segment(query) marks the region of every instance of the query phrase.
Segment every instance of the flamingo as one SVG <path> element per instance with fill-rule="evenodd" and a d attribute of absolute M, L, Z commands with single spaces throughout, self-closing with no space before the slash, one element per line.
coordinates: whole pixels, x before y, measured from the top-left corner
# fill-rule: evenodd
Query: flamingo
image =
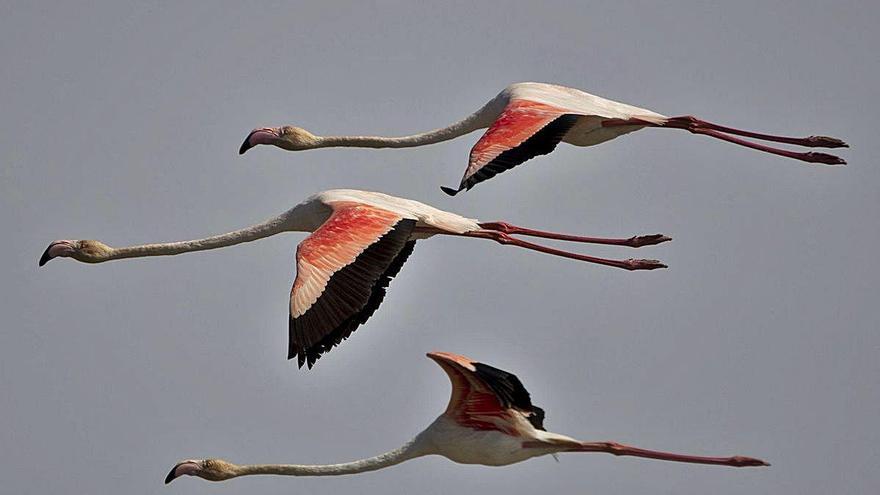
<path fill-rule="evenodd" d="M 166 484 L 183 475 L 195 476 L 211 481 L 222 481 L 237 477 L 255 475 L 312 476 L 332 476 L 361 473 L 386 468 L 421 456 L 440 455 L 456 463 L 501 466 L 517 463 L 538 456 L 569 452 L 602 452 L 619 456 L 632 456 L 678 462 L 742 467 L 770 465 L 759 459 L 741 456 L 723 457 L 706 457 L 648 450 L 612 442 L 583 442 L 564 435 L 546 431 L 543 425 L 545 414 L 541 408 L 532 404 L 530 395 L 516 376 L 505 371 L 460 355 L 443 352 L 427 353 L 446 373 L 452 384 L 451 398 L 444 413 L 413 439 L 397 449 L 374 457 L 341 464 L 319 465 L 266 464 L 250 465 L 237 465 L 221 459 L 189 459 L 175 464 L 165 479 Z"/>
<path fill-rule="evenodd" d="M 404 137 L 354 136 L 317 136 L 302 128 L 290 126 L 256 128 L 250 132 L 239 149 L 240 155 L 256 145 L 265 144 L 292 151 L 329 147 L 404 148 L 432 144 L 453 139 L 483 128 L 489 128 L 471 150 L 467 167 L 458 188 L 440 187 L 448 195 L 455 195 L 539 155 L 549 154 L 561 141 L 578 146 L 592 146 L 646 127 L 681 129 L 762 151 L 807 162 L 841 166 L 846 163 L 842 158 L 829 154 L 813 152 L 796 152 L 755 143 L 730 136 L 737 135 L 762 140 L 809 147 L 849 147 L 843 140 L 824 136 L 800 138 L 769 135 L 722 126 L 690 116 L 668 117 L 655 112 L 596 96 L 577 89 L 546 83 L 525 82 L 510 85 L 475 113 L 444 128 Z"/>
<path fill-rule="evenodd" d="M 310 369 L 318 358 L 345 339 L 371 316 L 383 300 L 389 282 L 399 271 L 411 253 L 417 240 L 440 234 L 485 239 L 557 256 L 629 270 L 649 270 L 667 267 L 657 260 L 639 259 L 615 260 L 582 255 L 527 242 L 511 236 L 516 234 L 567 241 L 635 247 L 658 244 L 672 239 L 659 234 L 618 239 L 574 236 L 523 228 L 503 222 L 482 222 L 437 209 L 419 202 L 375 192 L 339 189 L 318 193 L 282 214 L 241 230 L 197 240 L 114 248 L 95 240 L 56 240 L 48 246 L 39 261 L 39 267 L 56 257 L 68 257 L 81 262 L 97 263 L 120 259 L 178 254 L 219 248 L 256 240 L 284 232 L 312 232 L 298 247 L 296 254 L 296 275 L 290 297 L 288 360 L 297 357 L 300 369 L 306 362 Z"/>

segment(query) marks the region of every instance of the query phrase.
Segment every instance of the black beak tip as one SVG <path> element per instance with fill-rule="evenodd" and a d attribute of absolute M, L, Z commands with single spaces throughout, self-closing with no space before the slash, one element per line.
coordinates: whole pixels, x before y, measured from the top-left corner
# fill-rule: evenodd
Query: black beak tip
<path fill-rule="evenodd" d="M 253 130 L 251 133 L 249 133 L 243 142 L 239 149 L 239 154 L 242 155 L 251 148 L 254 146 L 250 144 L 250 139 L 254 132 Z"/>
<path fill-rule="evenodd" d="M 176 477 L 175 472 L 177 468 L 180 464 L 176 464 L 170 471 L 166 477 L 164 481 L 166 485 L 171 483 Z"/>
<path fill-rule="evenodd" d="M 38 265 L 41 267 L 45 265 L 46 263 L 52 259 L 49 254 L 49 248 L 47 248 L 42 255 L 39 260 Z"/>

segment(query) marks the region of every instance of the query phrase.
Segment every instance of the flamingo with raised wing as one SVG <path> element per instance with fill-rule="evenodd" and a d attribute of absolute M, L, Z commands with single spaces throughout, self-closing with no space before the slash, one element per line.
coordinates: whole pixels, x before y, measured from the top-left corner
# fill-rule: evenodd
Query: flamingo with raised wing
<path fill-rule="evenodd" d="M 659 234 L 618 239 L 575 236 L 522 228 L 502 222 L 482 222 L 437 209 L 419 202 L 379 193 L 356 190 L 330 190 L 315 195 L 279 216 L 241 230 L 197 240 L 114 248 L 96 240 L 56 240 L 49 245 L 39 260 L 40 267 L 55 257 L 68 257 L 85 263 L 97 263 L 120 259 L 171 255 L 219 248 L 256 240 L 284 232 L 312 232 L 298 247 L 296 255 L 296 276 L 290 296 L 288 359 L 297 357 L 300 368 L 306 363 L 310 369 L 318 358 L 345 339 L 371 316 L 383 300 L 389 282 L 397 274 L 412 251 L 416 241 L 440 234 L 493 240 L 505 245 L 512 245 L 553 255 L 629 270 L 649 270 L 667 267 L 658 261 L 642 259 L 613 260 L 577 254 L 523 241 L 511 236 L 516 234 L 567 241 L 637 247 L 661 243 L 671 239 Z"/>
<path fill-rule="evenodd" d="M 532 158 L 550 153 L 561 141 L 578 146 L 592 146 L 646 127 L 681 129 L 762 151 L 807 162 L 841 166 L 846 163 L 842 158 L 830 154 L 813 152 L 796 152 L 743 140 L 733 135 L 800 146 L 836 148 L 849 146 L 841 140 L 825 136 L 789 137 L 758 133 L 719 125 L 690 116 L 667 117 L 653 111 L 606 99 L 577 89 L 546 83 L 525 82 L 510 85 L 475 113 L 444 128 L 414 135 L 398 137 L 364 136 L 317 136 L 302 128 L 290 126 L 257 128 L 248 134 L 239 150 L 240 154 L 261 143 L 292 151 L 329 147 L 398 148 L 422 146 L 450 140 L 482 128 L 489 128 L 471 150 L 467 168 L 457 188 L 441 187 L 446 194 L 454 195 Z"/>
<path fill-rule="evenodd" d="M 740 456 L 724 457 L 709 457 L 648 450 L 612 442 L 583 442 L 570 437 L 546 431 L 543 424 L 545 417 L 544 411 L 532 403 L 529 393 L 515 375 L 492 366 L 450 353 L 432 352 L 427 355 L 440 365 L 450 378 L 452 385 L 451 397 L 446 411 L 416 437 L 399 448 L 374 457 L 341 464 L 317 465 L 272 464 L 238 465 L 219 459 L 190 459 L 177 463 L 166 476 L 166 484 L 183 475 L 195 476 L 212 481 L 222 481 L 238 477 L 256 475 L 305 476 L 334 476 L 375 471 L 426 455 L 440 455 L 458 463 L 502 466 L 517 463 L 538 456 L 570 452 L 602 452 L 619 456 L 631 456 L 677 462 L 737 467 L 770 466 L 760 459 Z"/>

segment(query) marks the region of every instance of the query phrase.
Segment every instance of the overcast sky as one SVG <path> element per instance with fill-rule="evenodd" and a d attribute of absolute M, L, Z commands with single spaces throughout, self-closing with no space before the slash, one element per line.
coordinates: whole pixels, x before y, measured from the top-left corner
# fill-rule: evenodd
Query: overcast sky
<path fill-rule="evenodd" d="M 584 2 L 244 2 L 163 4 L 0 2 L 0 228 L 4 234 L 0 276 L 0 477 L 4 493 L 249 494 L 427 493 L 828 494 L 873 493 L 880 487 L 880 297 L 877 246 L 880 241 L 880 140 L 877 136 L 880 4 L 874 1 L 796 2 L 616 2 Z M 287 308 L 298 233 L 217 251 L 91 266 L 60 259 L 38 269 L 38 256 L 53 239 L 99 239 L 114 246 L 194 238 L 233 230 L 282 212 L 316 191 L 345 187 L 384 191 L 469 216 L 585 235 L 623 236 L 662 232 L 675 241 L 638 251 L 574 245 L 565 247 L 601 256 L 662 258 L 668 271 L 626 272 L 474 240 L 439 238 L 419 243 L 374 318 L 308 372 L 287 360 Z M 552 81 L 671 115 L 692 114 L 724 124 L 789 135 L 825 134 L 848 140 L 847 167 L 813 166 L 678 131 L 648 129 L 590 149 L 567 146 L 450 199 L 437 186 L 458 183 L 477 133 L 442 144 L 407 150 L 328 149 L 291 154 L 263 146 L 240 158 L 236 149 L 253 126 L 295 124 L 319 134 L 406 134 L 443 126 L 472 112 L 513 81 Z M 432 350 L 456 352 L 516 373 L 547 413 L 547 428 L 586 440 L 612 440 L 650 448 L 706 455 L 746 454 L 769 460 L 771 468 L 742 470 L 596 455 L 550 456 L 503 468 L 458 465 L 438 457 L 418 459 L 383 471 L 339 478 L 247 478 L 216 484 L 188 477 L 164 487 L 163 476 L 181 458 L 221 457 L 236 462 L 336 463 L 394 449 L 428 424 L 447 406 L 449 380 L 423 353 Z"/>

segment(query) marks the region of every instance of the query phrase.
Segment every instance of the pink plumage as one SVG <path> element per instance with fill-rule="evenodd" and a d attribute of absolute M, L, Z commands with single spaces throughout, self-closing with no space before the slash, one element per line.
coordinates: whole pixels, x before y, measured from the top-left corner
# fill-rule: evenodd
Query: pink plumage
<path fill-rule="evenodd" d="M 842 158 L 825 153 L 792 151 L 747 141 L 736 136 L 800 146 L 836 148 L 848 146 L 841 140 L 825 136 L 789 137 L 758 133 L 719 125 L 691 116 L 668 117 L 654 111 L 607 99 L 573 88 L 553 84 L 525 82 L 512 84 L 471 115 L 446 127 L 413 135 L 397 137 L 367 136 L 317 136 L 301 128 L 290 126 L 258 128 L 247 135 L 238 152 L 242 154 L 259 144 L 267 144 L 291 151 L 328 147 L 400 148 L 428 145 L 452 139 L 485 128 L 489 128 L 472 149 L 465 172 L 458 188 L 442 187 L 443 192 L 454 195 L 515 167 L 537 156 L 550 153 L 562 142 L 581 147 L 593 146 L 646 127 L 680 129 L 761 151 L 810 163 L 837 165 L 846 163 Z"/>
<path fill-rule="evenodd" d="M 439 417 L 410 441 L 399 448 L 373 457 L 340 464 L 314 465 L 278 464 L 238 465 L 219 459 L 190 459 L 179 462 L 167 473 L 166 484 L 183 475 L 195 476 L 212 481 L 220 481 L 242 476 L 271 474 L 286 476 L 333 476 L 362 473 L 385 468 L 422 456 L 439 455 L 458 463 L 501 466 L 517 463 L 536 457 L 571 452 L 600 452 L 620 456 L 631 456 L 677 462 L 742 467 L 769 466 L 766 462 L 755 458 L 739 456 L 725 457 L 696 456 L 649 450 L 613 442 L 583 442 L 567 436 L 546 431 L 543 426 L 544 411 L 532 404 L 530 395 L 518 378 L 511 373 L 460 355 L 444 352 L 432 352 L 427 355 L 440 365 L 450 378 L 452 390 L 448 407 Z"/>

